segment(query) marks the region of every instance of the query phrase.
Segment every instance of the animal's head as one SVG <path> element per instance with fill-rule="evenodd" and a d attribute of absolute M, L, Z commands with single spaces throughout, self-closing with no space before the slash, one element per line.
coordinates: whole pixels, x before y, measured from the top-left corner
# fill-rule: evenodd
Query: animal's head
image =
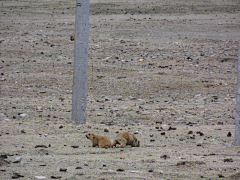
<path fill-rule="evenodd" d="M 135 147 L 140 147 L 140 141 L 138 140 L 136 141 L 135 142 Z"/>
<path fill-rule="evenodd" d="M 140 147 L 140 140 L 139 142 L 136 138 L 133 143 L 133 147 Z"/>
<path fill-rule="evenodd" d="M 86 134 L 86 137 L 91 140 L 95 139 L 95 135 L 92 133 L 88 133 L 90 134 Z"/>

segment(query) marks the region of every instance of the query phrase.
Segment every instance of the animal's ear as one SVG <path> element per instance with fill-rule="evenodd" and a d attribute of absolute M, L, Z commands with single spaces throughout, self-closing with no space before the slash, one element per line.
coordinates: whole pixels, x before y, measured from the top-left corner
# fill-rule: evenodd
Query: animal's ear
<path fill-rule="evenodd" d="M 95 139 L 95 135 L 93 133 L 92 135 L 93 139 Z"/>

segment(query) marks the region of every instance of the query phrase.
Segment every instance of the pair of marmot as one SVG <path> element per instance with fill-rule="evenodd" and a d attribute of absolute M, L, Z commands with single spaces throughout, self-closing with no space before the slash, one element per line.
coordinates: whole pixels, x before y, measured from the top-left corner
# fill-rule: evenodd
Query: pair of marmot
<path fill-rule="evenodd" d="M 123 133 L 117 135 L 117 136 L 112 144 L 111 143 L 111 142 L 107 137 L 96 135 L 92 133 L 87 134 L 86 137 L 92 141 L 92 147 L 96 147 L 97 146 L 101 148 L 112 148 L 117 145 L 115 144 L 120 144 L 120 147 L 124 148 L 127 145 L 131 145 L 133 147 L 139 147 L 140 145 L 140 141 L 138 141 L 136 137 L 134 135 L 127 132 L 123 132 Z"/>

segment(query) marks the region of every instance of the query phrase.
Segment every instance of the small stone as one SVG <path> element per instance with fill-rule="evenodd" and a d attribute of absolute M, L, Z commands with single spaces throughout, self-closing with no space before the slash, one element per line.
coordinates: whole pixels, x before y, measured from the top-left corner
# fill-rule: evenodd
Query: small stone
<path fill-rule="evenodd" d="M 160 158 L 167 159 L 171 158 L 170 157 L 170 155 L 166 154 L 164 154 L 160 156 Z"/>
<path fill-rule="evenodd" d="M 231 158 L 228 158 L 224 159 L 224 162 L 233 162 L 233 159 Z"/>
<path fill-rule="evenodd" d="M 20 173 L 13 173 L 12 179 L 20 179 L 18 178 L 23 177 L 25 176 L 18 174 Z"/>
<path fill-rule="evenodd" d="M 159 134 L 164 135 L 167 133 L 163 132 Z"/>
<path fill-rule="evenodd" d="M 226 177 L 221 174 L 218 174 L 219 178 L 223 178 Z"/>
<path fill-rule="evenodd" d="M 124 172 L 126 170 L 122 169 L 117 169 L 116 171 L 120 172 Z"/>
<path fill-rule="evenodd" d="M 1 156 L 0 154 L 0 158 L 4 159 L 8 158 L 7 155 L 8 154 L 2 154 Z"/>
<path fill-rule="evenodd" d="M 136 100 L 136 98 L 131 96 L 129 96 L 128 99 L 131 100 Z"/>
<path fill-rule="evenodd" d="M 165 124 L 161 126 L 161 129 L 164 130 L 168 130 L 170 127 L 167 125 Z"/>
<path fill-rule="evenodd" d="M 168 129 L 168 131 L 172 130 L 176 130 L 176 128 L 170 126 Z"/>
<path fill-rule="evenodd" d="M 46 179 L 46 177 L 44 176 L 35 176 L 36 179 Z"/>
<path fill-rule="evenodd" d="M 13 119 L 19 119 L 20 116 L 19 115 L 15 115 L 14 114 Z"/>
<path fill-rule="evenodd" d="M 21 162 L 22 158 L 23 157 L 19 156 L 15 158 L 16 159 L 12 161 L 13 163 L 17 163 Z"/>
<path fill-rule="evenodd" d="M 105 128 L 104 131 L 105 132 L 109 132 L 109 130 Z"/>
<path fill-rule="evenodd" d="M 74 145 L 70 147 L 74 148 L 78 148 L 80 147 L 76 145 Z"/>
<path fill-rule="evenodd" d="M 231 137 L 232 136 L 231 132 L 228 132 L 227 137 Z"/>
<path fill-rule="evenodd" d="M 35 148 L 49 148 L 45 145 L 36 145 Z"/>
<path fill-rule="evenodd" d="M 59 176 L 51 176 L 52 179 L 61 179 L 63 177 Z"/>
<path fill-rule="evenodd" d="M 21 130 L 21 133 L 25 133 L 25 130 Z"/>
<path fill-rule="evenodd" d="M 60 172 L 66 172 L 68 170 L 65 168 L 60 168 Z"/>
<path fill-rule="evenodd" d="M 23 113 L 19 115 L 21 118 L 29 118 L 29 115 L 24 113 Z"/>
<path fill-rule="evenodd" d="M 189 131 L 188 134 L 193 134 L 193 131 Z"/>

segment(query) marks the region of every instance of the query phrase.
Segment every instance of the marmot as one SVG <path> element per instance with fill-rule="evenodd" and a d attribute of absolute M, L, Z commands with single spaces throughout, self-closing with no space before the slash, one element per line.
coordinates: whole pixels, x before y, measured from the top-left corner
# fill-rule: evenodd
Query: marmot
<path fill-rule="evenodd" d="M 111 141 L 107 138 L 103 136 L 96 135 L 92 133 L 90 133 L 85 136 L 92 141 L 92 147 L 96 147 L 97 146 L 101 148 L 110 148 L 111 146 Z"/>
<path fill-rule="evenodd" d="M 127 132 L 123 132 L 123 133 L 117 135 L 117 137 L 116 137 L 114 142 L 112 143 L 111 147 L 116 146 L 116 144 L 121 144 L 119 145 L 123 148 L 127 146 L 125 145 L 131 145 L 133 147 L 139 147 L 140 145 L 140 141 L 138 141 L 136 137 L 134 135 Z"/>
<path fill-rule="evenodd" d="M 75 40 L 75 33 L 74 31 L 70 37 L 70 40 L 73 41 Z"/>

